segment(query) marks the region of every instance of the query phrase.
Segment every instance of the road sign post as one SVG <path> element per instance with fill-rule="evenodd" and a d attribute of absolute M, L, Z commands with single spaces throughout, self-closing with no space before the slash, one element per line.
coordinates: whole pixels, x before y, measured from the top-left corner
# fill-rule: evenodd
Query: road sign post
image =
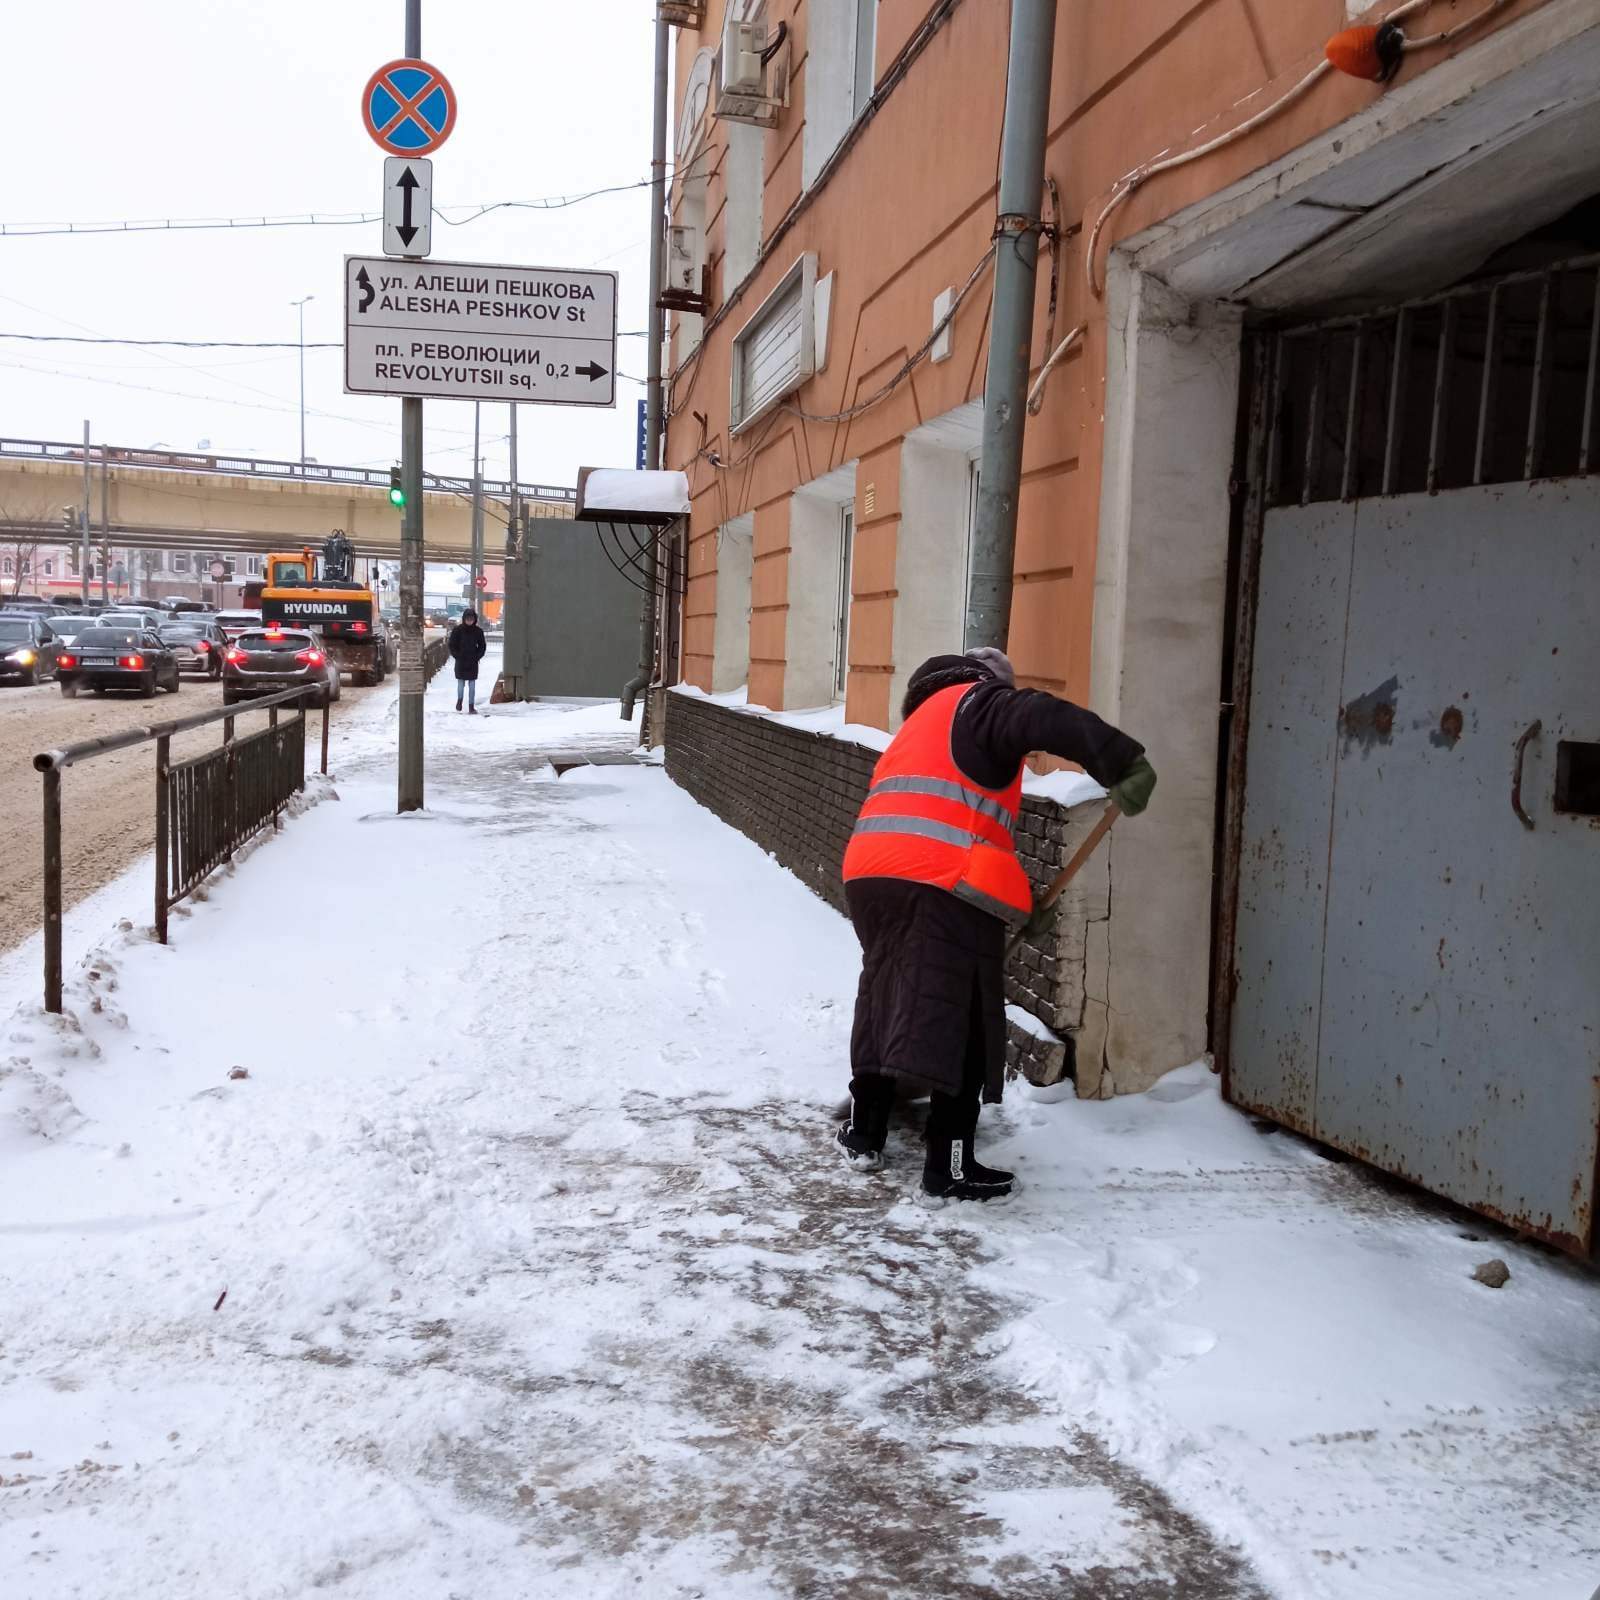
<path fill-rule="evenodd" d="M 383 222 L 383 250 L 388 256 L 427 257 L 431 252 L 432 184 L 432 162 L 425 159 L 388 158 L 384 163 Z"/>
<path fill-rule="evenodd" d="M 345 390 L 352 393 L 607 407 L 615 405 L 617 276 L 612 272 L 350 256 L 346 258 Z"/>

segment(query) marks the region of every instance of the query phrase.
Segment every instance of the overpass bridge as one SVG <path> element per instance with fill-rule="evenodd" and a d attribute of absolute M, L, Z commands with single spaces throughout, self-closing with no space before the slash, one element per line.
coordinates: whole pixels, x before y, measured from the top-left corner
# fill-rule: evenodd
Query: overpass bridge
<path fill-rule="evenodd" d="M 248 457 L 90 445 L 92 539 L 119 547 L 258 554 L 320 543 L 334 528 L 344 529 L 362 558 L 399 560 L 401 517 L 388 500 L 389 470 L 265 460 Z M 62 507 L 83 505 L 84 450 L 82 443 L 0 439 L 0 544 L 39 540 L 64 545 Z M 462 563 L 470 557 L 471 479 L 424 473 L 424 560 Z M 575 489 L 521 483 L 519 495 L 529 517 L 569 517 L 575 504 Z M 485 481 L 485 549 L 491 560 L 502 543 L 512 486 L 508 481 Z"/>

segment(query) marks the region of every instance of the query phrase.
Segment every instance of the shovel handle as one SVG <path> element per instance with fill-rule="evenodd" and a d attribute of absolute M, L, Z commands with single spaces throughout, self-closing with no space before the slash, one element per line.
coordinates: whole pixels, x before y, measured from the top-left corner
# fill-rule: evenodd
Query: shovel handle
<path fill-rule="evenodd" d="M 1108 800 L 1102 814 L 1071 858 L 1035 902 L 1035 911 L 1046 909 L 1055 904 L 1067 887 L 1096 849 L 1121 814 L 1120 809 L 1115 801 Z M 1013 933 L 1007 945 L 1007 954 L 1014 950 L 1021 939 L 1021 929 Z"/>

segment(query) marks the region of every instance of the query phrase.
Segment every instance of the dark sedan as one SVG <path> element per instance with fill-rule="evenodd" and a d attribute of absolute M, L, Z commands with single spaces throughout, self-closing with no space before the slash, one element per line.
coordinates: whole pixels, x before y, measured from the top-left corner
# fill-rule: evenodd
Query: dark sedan
<path fill-rule="evenodd" d="M 212 617 L 187 617 L 164 623 L 160 630 L 160 636 L 177 654 L 180 671 L 206 676 L 214 681 L 220 679 L 229 640 Z"/>
<path fill-rule="evenodd" d="M 83 686 L 99 695 L 110 689 L 135 689 L 146 698 L 153 697 L 158 687 L 175 694 L 180 688 L 178 657 L 155 631 L 118 626 L 95 625 L 77 634 L 71 647 L 59 650 L 54 660 L 63 695 L 73 698 Z"/>
<path fill-rule="evenodd" d="M 15 681 L 27 685 L 37 684 L 54 673 L 54 635 L 47 618 L 27 612 L 8 610 L 0 613 L 0 680 Z"/>
<path fill-rule="evenodd" d="M 304 685 L 319 686 L 320 691 L 309 703 L 324 706 L 340 699 L 340 672 L 315 634 L 300 630 L 269 628 L 240 634 L 225 653 L 223 672 L 223 702 L 228 705 L 251 696 L 268 694 Z"/>

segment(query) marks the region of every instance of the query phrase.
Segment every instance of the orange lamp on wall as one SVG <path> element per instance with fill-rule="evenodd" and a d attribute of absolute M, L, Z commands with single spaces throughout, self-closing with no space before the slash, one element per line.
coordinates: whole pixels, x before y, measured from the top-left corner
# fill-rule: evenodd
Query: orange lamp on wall
<path fill-rule="evenodd" d="M 1402 29 L 1395 22 L 1350 28 L 1334 36 L 1327 44 L 1325 53 L 1328 60 L 1337 70 L 1357 78 L 1387 83 L 1398 71 L 1404 53 L 1405 39 Z"/>

